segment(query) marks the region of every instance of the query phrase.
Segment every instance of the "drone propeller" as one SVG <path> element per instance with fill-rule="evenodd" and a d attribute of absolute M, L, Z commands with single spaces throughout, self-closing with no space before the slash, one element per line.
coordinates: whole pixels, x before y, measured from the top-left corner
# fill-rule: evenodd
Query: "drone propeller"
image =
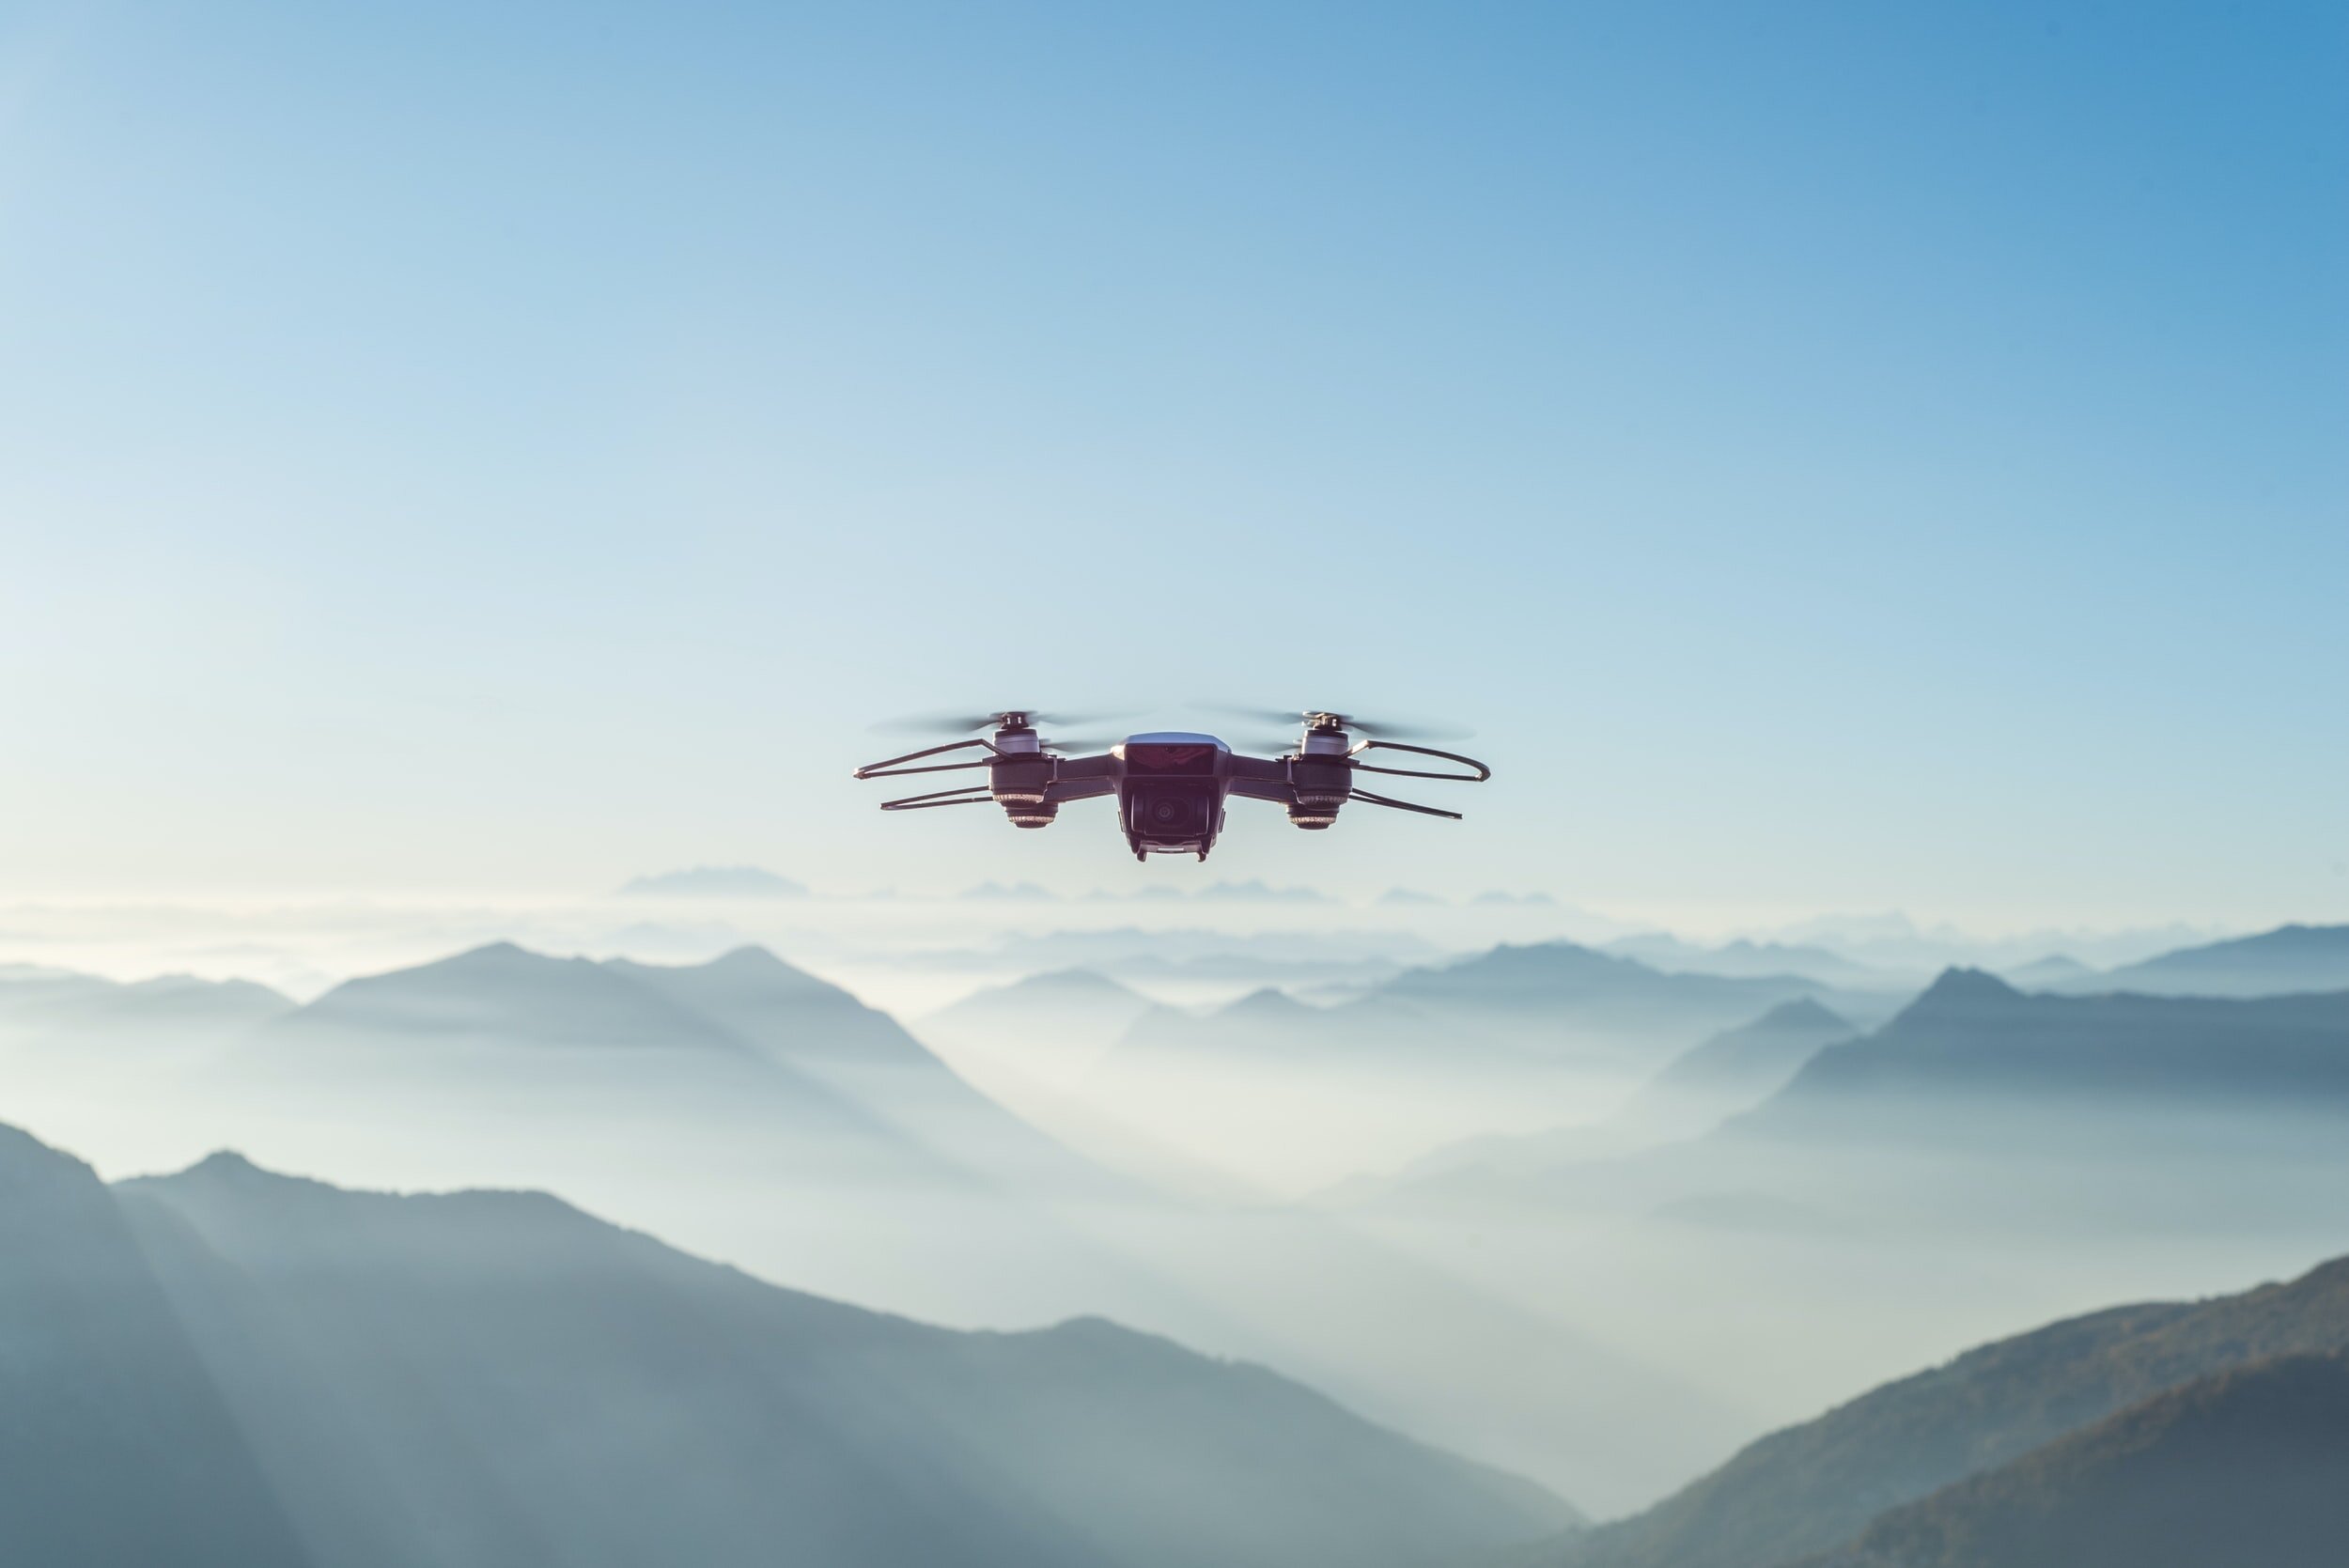
<path fill-rule="evenodd" d="M 1050 713 L 1032 708 L 1010 708 L 974 716 L 967 713 L 909 715 L 872 725 L 873 730 L 882 733 L 952 735 L 972 734 L 1002 728 L 1016 719 L 1032 727 L 1040 724 L 1090 724 L 1120 717 L 1115 713 L 1091 714 Z"/>
<path fill-rule="evenodd" d="M 1331 710 L 1277 710 L 1210 704 L 1193 704 L 1201 710 L 1268 724 L 1312 724 L 1318 721 L 1332 721 L 1340 727 L 1372 737 L 1395 739 L 1466 739 L 1475 733 L 1467 727 L 1451 722 L 1412 721 L 1391 722 L 1371 720 Z"/>

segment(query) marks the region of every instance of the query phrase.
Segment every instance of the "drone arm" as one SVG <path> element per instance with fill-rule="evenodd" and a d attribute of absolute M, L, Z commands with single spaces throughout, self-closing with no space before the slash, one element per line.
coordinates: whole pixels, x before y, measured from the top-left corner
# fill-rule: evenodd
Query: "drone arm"
<path fill-rule="evenodd" d="M 1295 791 L 1285 779 L 1260 779 L 1236 776 L 1230 783 L 1229 794 L 1235 798 L 1254 799 L 1286 805 L 1295 803 Z"/>
<path fill-rule="evenodd" d="M 1048 787 L 1046 799 L 1050 803 L 1058 804 L 1072 800 L 1107 796 L 1115 793 L 1116 785 L 1114 779 L 1106 777 L 1070 779 L 1060 776 Z"/>
<path fill-rule="evenodd" d="M 1349 793 L 1348 799 L 1368 803 L 1455 820 L 1463 820 L 1461 814 L 1396 800 L 1357 789 Z"/>
<path fill-rule="evenodd" d="M 1356 761 L 1353 765 L 1357 770 L 1392 775 L 1461 782 L 1486 782 L 1492 772 L 1486 764 L 1461 754 L 1392 741 L 1366 739 L 1356 744 L 1346 754 L 1351 758 L 1375 749 L 1396 751 L 1438 758 L 1460 764 L 1473 771 L 1467 773 L 1439 772 L 1379 767 Z"/>
<path fill-rule="evenodd" d="M 973 738 L 925 749 L 856 768 L 852 776 L 860 780 L 965 768 L 988 767 L 999 749 L 984 738 Z M 913 768 L 902 766 L 924 758 L 967 749 L 972 747 L 984 748 L 990 756 L 972 761 Z"/>
<path fill-rule="evenodd" d="M 1239 798 L 1262 800 L 1286 805 L 1294 802 L 1295 798 L 1287 762 L 1234 753 L 1226 759 L 1225 774 L 1229 795 Z"/>
<path fill-rule="evenodd" d="M 882 802 L 880 810 L 896 811 L 971 803 L 991 803 L 993 796 L 978 786 L 960 786 L 951 789 Z"/>

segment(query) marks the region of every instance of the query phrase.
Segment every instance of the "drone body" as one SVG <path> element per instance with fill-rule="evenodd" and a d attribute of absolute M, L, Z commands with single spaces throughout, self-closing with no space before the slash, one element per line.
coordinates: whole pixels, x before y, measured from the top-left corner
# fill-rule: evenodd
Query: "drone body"
<path fill-rule="evenodd" d="M 1319 831 L 1334 825 L 1342 804 L 1353 800 L 1455 819 L 1458 814 L 1378 796 L 1354 787 L 1357 772 L 1482 783 L 1491 770 L 1471 758 L 1389 739 L 1355 739 L 1348 729 L 1368 727 L 1332 711 L 1306 711 L 1301 737 L 1284 755 L 1263 757 L 1242 754 L 1213 735 L 1180 731 L 1137 733 L 1092 756 L 1041 738 L 1034 725 L 1043 717 L 1029 710 L 1004 710 L 955 727 L 993 727 L 992 738 L 970 738 L 916 752 L 856 769 L 859 780 L 961 769 L 988 769 L 988 783 L 882 802 L 882 810 L 910 810 L 949 805 L 997 803 L 1016 827 L 1049 827 L 1065 802 L 1114 796 L 1127 842 L 1138 860 L 1156 854 L 1191 854 L 1204 861 L 1223 827 L 1225 801 L 1234 796 L 1282 804 L 1296 828 Z M 1467 772 L 1440 772 L 1377 767 L 1357 759 L 1377 748 L 1409 753 L 1462 765 Z M 926 759 L 972 748 L 988 753 L 971 760 L 929 764 Z"/>

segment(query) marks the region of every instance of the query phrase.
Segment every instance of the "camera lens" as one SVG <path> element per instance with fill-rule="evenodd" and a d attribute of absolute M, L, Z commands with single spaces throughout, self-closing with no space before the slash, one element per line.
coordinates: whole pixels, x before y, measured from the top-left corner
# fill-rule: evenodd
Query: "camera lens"
<path fill-rule="evenodd" d="M 1190 822 L 1192 815 L 1189 801 L 1175 796 L 1160 796 L 1152 802 L 1149 815 L 1152 826 L 1170 829 L 1184 827 Z"/>

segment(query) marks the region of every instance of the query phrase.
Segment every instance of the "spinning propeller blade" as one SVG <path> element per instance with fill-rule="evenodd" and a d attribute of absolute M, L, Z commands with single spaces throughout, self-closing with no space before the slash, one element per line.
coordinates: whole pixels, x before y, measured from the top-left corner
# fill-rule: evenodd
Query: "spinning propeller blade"
<path fill-rule="evenodd" d="M 1023 719 L 1029 725 L 1048 724 L 1060 725 L 1098 723 L 1120 717 L 1114 713 L 1075 714 L 1029 708 L 1009 708 L 973 716 L 966 712 L 909 715 L 874 724 L 871 729 L 880 733 L 953 735 L 971 734 L 997 729 L 1014 718 Z"/>
<path fill-rule="evenodd" d="M 1334 720 L 1340 727 L 1366 736 L 1401 740 L 1419 739 L 1466 739 L 1473 735 L 1471 728 L 1445 722 L 1372 720 L 1330 709 L 1279 710 L 1210 704 L 1193 704 L 1196 709 L 1263 723 L 1305 725 L 1324 718 Z"/>

